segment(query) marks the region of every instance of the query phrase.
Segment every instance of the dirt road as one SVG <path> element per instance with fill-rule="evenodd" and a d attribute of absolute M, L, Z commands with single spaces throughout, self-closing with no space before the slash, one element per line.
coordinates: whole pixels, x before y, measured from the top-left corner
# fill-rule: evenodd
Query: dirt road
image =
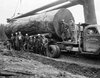
<path fill-rule="evenodd" d="M 66 57 L 62 55 L 59 59 L 55 59 L 43 56 L 29 52 L 17 51 L 9 51 L 6 49 L 2 48 L 0 52 L 0 68 L 2 69 L 1 72 L 0 71 L 2 77 L 17 78 L 100 78 L 100 68 L 93 66 L 94 65 L 89 66 L 87 65 L 89 60 L 85 63 L 86 58 L 80 57 L 80 54 L 79 57 L 73 56 L 74 55 L 69 56 L 69 55 Z M 82 61 L 83 63 L 85 65 L 82 65 Z M 92 60 L 91 60 L 92 62 L 94 61 Z"/>
<path fill-rule="evenodd" d="M 2 55 L 0 55 L 0 78 L 87 78 L 84 76 L 78 75 L 74 75 L 74 74 L 64 71 L 62 71 L 53 67 L 49 65 L 45 65 L 39 62 L 34 60 L 30 60 L 22 58 L 8 56 Z"/>

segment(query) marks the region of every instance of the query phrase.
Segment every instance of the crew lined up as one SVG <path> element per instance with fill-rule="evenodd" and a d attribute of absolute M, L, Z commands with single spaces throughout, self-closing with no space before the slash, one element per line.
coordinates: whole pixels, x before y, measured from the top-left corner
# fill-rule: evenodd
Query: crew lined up
<path fill-rule="evenodd" d="M 43 55 L 44 54 L 46 46 L 47 46 L 48 42 L 48 39 L 44 36 L 46 35 L 43 35 L 39 34 L 34 36 L 34 35 L 29 36 L 26 32 L 25 36 L 23 36 L 21 32 L 16 33 L 18 32 L 16 32 L 14 36 L 14 34 L 11 34 L 10 43 L 11 43 L 11 47 L 16 50 L 21 50 L 28 51 L 32 51 L 37 53 L 41 53 L 41 51 Z"/>

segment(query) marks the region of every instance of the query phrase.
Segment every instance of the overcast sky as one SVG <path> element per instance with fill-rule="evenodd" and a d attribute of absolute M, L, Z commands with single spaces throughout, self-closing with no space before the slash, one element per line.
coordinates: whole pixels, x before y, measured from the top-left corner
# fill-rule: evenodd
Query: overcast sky
<path fill-rule="evenodd" d="M 42 6 L 52 2 L 55 1 L 57 0 L 55 0 L 0 0 L 0 23 L 6 23 L 6 19 L 9 18 L 11 18 L 14 14 L 14 13 L 16 9 L 16 13 L 21 13 L 22 14 L 30 11 Z M 70 8 L 68 8 L 72 13 L 75 19 L 76 23 L 83 22 L 84 22 L 83 9 L 81 5 L 78 5 Z M 95 5 L 97 20 L 98 24 L 100 24 L 100 0 L 93 0 L 95 1 Z M 20 2 L 20 1 L 21 1 L 21 5 Z"/>

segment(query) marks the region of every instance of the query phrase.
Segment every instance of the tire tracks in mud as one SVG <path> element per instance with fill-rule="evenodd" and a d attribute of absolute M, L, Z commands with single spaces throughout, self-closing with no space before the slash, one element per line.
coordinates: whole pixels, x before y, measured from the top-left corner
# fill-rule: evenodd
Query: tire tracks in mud
<path fill-rule="evenodd" d="M 66 62 L 67 58 L 68 57 L 64 56 L 67 57 L 62 59 L 62 56 L 60 59 L 56 59 L 47 57 L 37 54 L 36 54 L 29 52 L 17 52 L 16 50 L 15 54 L 18 55 L 16 56 L 20 58 L 31 59 L 35 60 L 47 65 L 50 65 L 58 69 L 70 72 L 70 73 L 82 75 L 90 78 L 100 78 L 100 68 L 97 67 L 97 68 L 93 66 L 91 66 L 83 65 L 78 63 L 72 62 L 71 63 L 69 59 L 69 63 L 67 60 Z M 75 57 L 71 56 L 69 57 L 77 58 L 77 57 L 73 56 Z M 82 59 L 83 57 L 80 58 L 79 56 L 80 56 L 79 54 L 78 58 L 79 58 Z"/>

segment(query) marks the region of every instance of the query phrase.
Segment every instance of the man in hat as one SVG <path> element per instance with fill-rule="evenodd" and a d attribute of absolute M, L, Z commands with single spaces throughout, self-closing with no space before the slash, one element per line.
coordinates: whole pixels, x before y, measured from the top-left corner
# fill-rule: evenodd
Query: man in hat
<path fill-rule="evenodd" d="M 61 36 L 63 41 L 67 41 L 71 39 L 71 34 L 69 25 L 63 20 L 65 19 L 62 19 L 61 22 Z"/>
<path fill-rule="evenodd" d="M 15 36 L 15 50 L 19 50 L 19 42 L 18 37 L 18 33 L 16 31 Z"/>
<path fill-rule="evenodd" d="M 24 41 L 24 38 L 21 32 L 19 30 L 18 35 L 19 44 L 21 45 L 19 45 L 20 51 L 23 47 Z"/>
<path fill-rule="evenodd" d="M 29 47 L 30 51 L 33 51 L 33 47 L 34 43 L 33 36 L 29 36 Z"/>
<path fill-rule="evenodd" d="M 12 32 L 11 37 L 11 44 L 13 49 L 15 49 L 15 38 Z"/>
<path fill-rule="evenodd" d="M 26 34 L 24 38 L 24 50 L 29 51 L 29 36 L 26 32 Z"/>
<path fill-rule="evenodd" d="M 77 39 L 78 35 L 77 36 L 78 32 L 78 27 L 79 26 L 75 25 L 75 21 L 71 19 L 70 20 L 70 25 L 71 31 L 72 35 L 71 33 L 71 38 L 72 42 L 77 43 Z"/>

